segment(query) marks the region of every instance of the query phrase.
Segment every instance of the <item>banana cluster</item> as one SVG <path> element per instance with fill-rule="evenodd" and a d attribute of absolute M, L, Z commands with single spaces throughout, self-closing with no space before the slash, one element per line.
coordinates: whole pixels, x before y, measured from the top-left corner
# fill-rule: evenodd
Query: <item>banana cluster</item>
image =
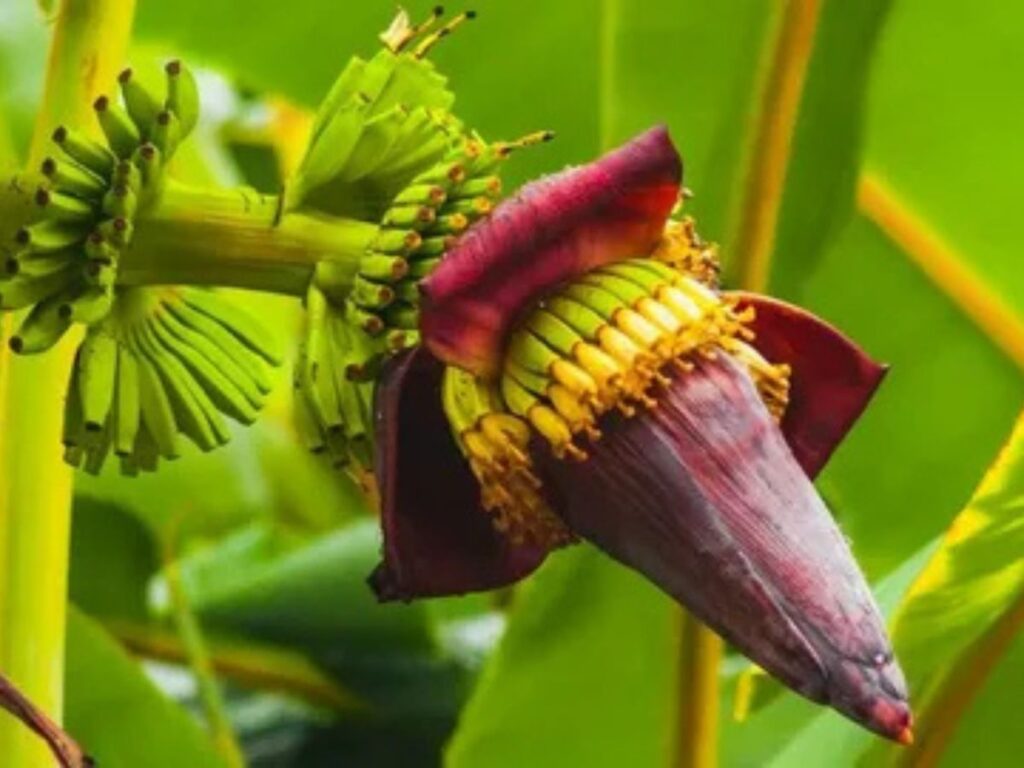
<path fill-rule="evenodd" d="M 76 355 L 66 398 L 63 440 L 66 462 L 98 474 L 111 451 L 119 457 L 122 474 L 156 470 L 158 458 L 173 459 L 180 455 L 182 436 L 206 452 L 230 441 L 230 433 L 224 415 L 246 425 L 254 422 L 271 388 L 270 366 L 281 365 L 282 356 L 267 331 L 241 310 L 210 291 L 190 288 L 125 289 L 110 316 L 90 328 Z"/>
<path fill-rule="evenodd" d="M 303 209 L 379 222 L 379 231 L 356 265 L 328 260 L 318 263 L 306 297 L 307 316 L 306 337 L 294 376 L 296 421 L 310 449 L 328 452 L 336 464 L 370 466 L 372 379 L 385 355 L 419 343 L 419 281 L 428 275 L 462 232 L 493 209 L 502 192 L 498 166 L 516 149 L 551 139 L 550 132 L 539 132 L 515 141 L 486 143 L 448 112 L 454 100 L 446 81 L 424 57 L 436 43 L 474 16 L 469 11 L 440 26 L 441 8 L 437 8 L 424 22 L 414 25 L 402 10 L 381 38 L 385 47 L 369 60 L 354 58 L 338 78 L 315 119 L 309 146 L 284 195 L 284 210 Z"/>
<path fill-rule="evenodd" d="M 412 25 L 406 12 L 401 11 L 381 38 L 385 46 L 367 61 L 355 56 L 343 70 L 318 110 L 304 157 L 286 186 L 284 209 L 311 208 L 330 214 L 377 221 L 393 199 L 415 176 L 435 164 L 448 152 L 452 139 L 462 133 L 462 125 L 448 112 L 455 101 L 445 79 L 425 57 L 431 47 L 473 15 L 461 14 L 439 29 L 433 29 L 441 16 L 439 7 L 423 24 Z"/>
<path fill-rule="evenodd" d="M 657 257 L 634 258 L 593 270 L 535 306 L 511 336 L 499 378 L 491 383 L 455 368 L 447 368 L 442 399 L 451 427 L 481 486 L 483 505 L 493 513 L 496 527 L 518 541 L 527 540 L 552 546 L 570 542 L 552 521 L 557 521 L 544 501 L 527 449 L 534 434 L 544 439 L 556 457 L 579 461 L 587 459 L 585 444 L 601 439 L 600 418 L 613 409 L 629 417 L 642 409 L 656 407 L 658 390 L 670 383 L 670 377 L 691 371 L 694 358 L 730 354 L 747 368 L 770 412 L 780 420 L 788 403 L 789 367 L 769 363 L 750 345 L 752 309 L 741 312 L 704 282 L 717 276 L 717 265 L 707 269 L 708 247 L 693 240 L 685 223 L 670 221 Z M 683 272 L 668 262 L 684 264 L 693 259 L 694 273 Z"/>
<path fill-rule="evenodd" d="M 107 142 L 106 146 L 64 126 L 58 128 L 52 136 L 61 156 L 45 158 L 40 169 L 44 181 L 34 195 L 39 219 L 16 232 L 14 252 L 5 262 L 0 280 L 0 309 L 10 310 L 33 306 L 9 344 L 16 353 L 36 353 L 51 348 L 75 322 L 95 324 L 108 315 L 114 302 L 116 276 L 120 253 L 131 243 L 136 213 L 159 193 L 163 168 L 182 138 L 192 130 L 198 117 L 199 101 L 194 77 L 179 61 L 166 64 L 166 96 L 158 97 L 140 83 L 129 68 L 118 77 L 123 107 L 102 95 L 93 106 Z"/>
<path fill-rule="evenodd" d="M 515 149 L 551 139 L 551 132 L 538 132 L 513 142 L 484 143 L 479 138 L 461 139 L 441 161 L 417 176 L 394 199 L 382 217 L 380 232 L 360 261 L 358 272 L 346 296 L 346 315 L 371 337 L 384 337 L 384 348 L 390 353 L 412 345 L 419 341 L 418 283 L 434 269 L 459 235 L 475 222 L 490 213 L 501 194 L 501 181 L 497 173 L 499 165 Z M 324 269 L 317 269 L 318 284 L 338 300 L 340 291 L 326 277 Z"/>
<path fill-rule="evenodd" d="M 361 258 L 355 276 L 348 265 L 325 260 L 318 263 L 306 299 L 306 341 L 300 353 L 294 380 L 297 425 L 310 449 L 329 452 L 335 464 L 343 465 L 353 461 L 362 468 L 372 467 L 372 379 L 384 356 L 419 343 L 419 281 L 430 273 L 459 234 L 492 210 L 501 193 L 501 182 L 496 173 L 501 162 L 516 149 L 551 139 L 551 133 L 540 132 L 512 142 L 485 143 L 476 137 L 460 139 L 437 163 L 413 177 L 405 188 L 396 195 L 382 215 L 380 229 Z"/>
<path fill-rule="evenodd" d="M 354 326 L 339 308 L 331 304 L 327 296 L 314 283 L 308 290 L 306 300 L 306 338 L 299 350 L 294 373 L 294 407 L 297 430 L 306 446 L 315 453 L 328 453 L 335 466 L 342 467 L 354 462 L 359 469 L 370 469 L 373 465 L 373 420 L 372 413 L 375 370 L 369 368 L 366 361 L 373 359 L 372 340 L 359 328 Z"/>
<path fill-rule="evenodd" d="M 667 371 L 687 372 L 694 357 L 730 353 L 747 366 L 771 411 L 780 417 L 788 396 L 788 368 L 769 364 L 749 343 L 751 312 L 737 312 L 733 305 L 701 282 L 656 259 L 638 258 L 598 268 L 560 291 L 530 313 L 510 341 L 500 381 L 501 394 L 509 411 L 527 421 L 550 444 L 555 456 L 584 460 L 587 452 L 576 443 L 578 438 L 599 439 L 599 416 L 613 409 L 632 417 L 638 408 L 656 406 L 652 392 L 668 383 Z"/>
<path fill-rule="evenodd" d="M 480 485 L 482 507 L 492 514 L 494 527 L 517 544 L 531 543 L 553 548 L 572 543 L 577 539 L 560 518 L 550 507 L 541 492 L 542 483 L 534 473 L 529 454 L 529 444 L 532 433 L 526 422 L 506 411 L 504 402 L 496 387 L 459 368 L 449 366 L 445 370 L 442 386 L 442 402 L 454 435 Z"/>

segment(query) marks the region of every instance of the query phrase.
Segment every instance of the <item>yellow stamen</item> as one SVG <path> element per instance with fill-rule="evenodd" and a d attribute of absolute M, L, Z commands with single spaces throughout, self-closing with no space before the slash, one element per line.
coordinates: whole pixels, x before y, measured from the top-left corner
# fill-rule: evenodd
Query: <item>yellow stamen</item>
<path fill-rule="evenodd" d="M 494 145 L 497 152 L 502 157 L 506 156 L 515 150 L 525 148 L 550 141 L 554 138 L 554 132 L 549 130 L 543 130 L 530 133 L 515 140 L 500 142 L 496 142 Z"/>
<path fill-rule="evenodd" d="M 684 323 L 694 322 L 700 319 L 703 314 L 701 307 L 685 293 L 675 286 L 665 285 L 659 289 L 656 295 L 658 300 L 664 304 Z"/>
<path fill-rule="evenodd" d="M 413 55 L 417 58 L 423 58 L 439 41 L 453 32 L 461 25 L 475 17 L 475 13 L 471 11 L 466 11 L 458 15 L 437 31 L 429 35 L 420 42 L 413 51 Z"/>
<path fill-rule="evenodd" d="M 555 409 L 568 423 L 570 430 L 574 435 L 594 425 L 595 419 L 593 411 L 566 388 L 556 384 L 551 386 L 548 390 L 548 397 Z"/>
<path fill-rule="evenodd" d="M 647 354 L 623 332 L 606 324 L 597 331 L 597 340 L 601 347 L 605 351 L 621 364 L 627 367 L 631 367 L 642 364 L 647 361 L 651 360 L 651 356 Z"/>
<path fill-rule="evenodd" d="M 512 338 L 494 408 L 507 408 L 507 414 L 487 413 L 463 439 L 471 464 L 481 481 L 488 506 L 495 511 L 495 524 L 514 540 L 571 541 L 571 536 L 544 500 L 540 481 L 532 470 L 528 446 L 532 430 L 547 442 L 553 454 L 560 459 L 587 460 L 587 453 L 575 440 L 600 441 L 599 418 L 614 409 L 631 418 L 641 409 L 658 408 L 658 388 L 671 386 L 673 376 L 689 374 L 697 361 L 728 353 L 745 366 L 772 416 L 782 418 L 789 394 L 788 367 L 769 363 L 748 343 L 753 312 L 721 297 L 686 274 L 674 276 L 669 268 L 635 260 L 627 264 L 620 274 L 593 272 L 592 293 L 574 291 L 570 296 L 592 315 L 573 315 L 571 325 L 561 318 L 553 303 L 539 309 Z M 602 292 L 601 275 L 617 280 L 619 292 L 631 296 L 631 306 L 609 310 L 609 291 Z M 611 318 L 606 324 L 594 315 Z"/>
<path fill-rule="evenodd" d="M 552 364 L 549 372 L 552 378 L 575 394 L 583 401 L 596 400 L 599 390 L 597 382 L 585 371 L 576 365 L 568 361 L 559 359 Z"/>
<path fill-rule="evenodd" d="M 586 457 L 572 442 L 572 434 L 566 421 L 554 410 L 544 405 L 537 404 L 530 408 L 526 416 L 537 431 L 549 442 L 556 457 L 562 458 L 568 455 L 573 458 Z"/>
<path fill-rule="evenodd" d="M 618 328 L 644 347 L 649 349 L 660 345 L 668 336 L 655 325 L 633 310 L 628 308 L 624 308 L 616 311 L 612 318 L 612 320 Z"/>
<path fill-rule="evenodd" d="M 573 356 L 582 368 L 597 382 L 601 397 L 609 397 L 620 381 L 623 371 L 613 358 L 594 345 L 584 342 L 579 342 L 573 346 Z"/>
<path fill-rule="evenodd" d="M 493 412 L 482 417 L 480 421 L 480 427 L 486 436 L 494 442 L 499 443 L 506 439 L 513 447 L 523 447 L 528 444 L 530 436 L 529 427 L 520 419 L 508 414 Z"/>
<path fill-rule="evenodd" d="M 443 10 L 440 6 L 436 6 L 429 17 L 418 25 L 413 25 L 409 16 L 405 10 L 400 10 L 387 29 L 378 36 L 381 41 L 392 53 L 398 53 L 413 39 L 430 29 L 442 15 Z"/>
<path fill-rule="evenodd" d="M 663 305 L 651 298 L 644 298 L 639 300 L 635 306 L 636 310 L 644 317 L 671 334 L 676 334 L 682 329 L 682 322 L 668 309 Z"/>

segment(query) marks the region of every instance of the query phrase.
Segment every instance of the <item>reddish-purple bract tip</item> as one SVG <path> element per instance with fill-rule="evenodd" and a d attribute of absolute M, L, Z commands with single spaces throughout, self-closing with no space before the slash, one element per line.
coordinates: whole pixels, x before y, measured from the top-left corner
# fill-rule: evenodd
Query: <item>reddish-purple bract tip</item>
<path fill-rule="evenodd" d="M 790 401 L 781 425 L 784 434 L 797 460 L 810 477 L 815 477 L 866 407 L 887 373 L 887 366 L 875 362 L 855 343 L 835 328 L 809 312 L 793 305 L 767 297 L 743 292 L 725 294 L 741 300 L 741 306 L 753 307 L 757 315 L 750 327 L 756 334 L 753 344 L 764 357 L 773 363 L 785 363 L 791 367 Z"/>
<path fill-rule="evenodd" d="M 497 372 L 507 335 L 523 310 L 565 282 L 605 264 L 650 252 L 661 236 L 667 218 L 677 201 L 682 177 L 682 163 L 665 127 L 655 127 L 592 163 L 532 182 L 464 235 L 422 285 L 421 327 L 424 341 L 439 359 L 485 377 Z"/>
<path fill-rule="evenodd" d="M 844 538 L 765 407 L 745 370 L 722 354 L 715 360 L 699 360 L 691 372 L 679 375 L 657 395 L 658 407 L 631 418 L 612 412 L 601 421 L 603 437 L 588 446 L 589 459 L 582 462 L 559 461 L 541 451 L 538 456 L 552 504 L 576 533 L 592 541 L 612 556 L 648 577 L 766 670 L 806 697 L 828 704 L 878 733 L 897 740 L 910 722 L 905 683 L 892 654 L 881 617 Z"/>

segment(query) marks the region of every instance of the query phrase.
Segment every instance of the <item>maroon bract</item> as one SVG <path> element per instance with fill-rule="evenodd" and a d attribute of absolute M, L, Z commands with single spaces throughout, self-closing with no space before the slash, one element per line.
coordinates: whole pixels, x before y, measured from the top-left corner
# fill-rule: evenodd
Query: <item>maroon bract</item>
<path fill-rule="evenodd" d="M 884 632 L 884 622 L 838 528 L 774 424 L 746 373 L 727 356 L 698 362 L 692 372 L 677 377 L 658 395 L 658 406 L 643 417 L 627 418 L 615 412 L 602 421 L 603 438 L 590 446 L 590 458 L 583 463 L 545 460 L 545 477 L 556 507 L 573 530 L 628 566 L 640 571 L 773 675 L 812 700 L 827 703 L 890 738 L 898 738 L 910 722 L 905 686 Z"/>
<path fill-rule="evenodd" d="M 886 375 L 888 368 L 870 359 L 848 338 L 807 311 L 778 300 L 745 292 L 731 292 L 726 295 L 739 298 L 741 307 L 750 306 L 757 312 L 751 324 L 757 349 L 768 360 L 786 362 L 792 369 L 790 403 L 780 425 L 797 460 L 805 472 L 812 478 L 822 469 L 843 436 L 853 425 Z"/>
<path fill-rule="evenodd" d="M 482 226 L 473 227 L 455 246 L 436 270 L 421 283 L 422 300 L 421 323 L 424 341 L 439 359 L 481 375 L 493 375 L 498 369 L 509 330 L 522 311 L 538 296 L 554 286 L 602 265 L 652 250 L 678 197 L 683 166 L 665 128 L 657 126 L 591 164 L 562 172 L 527 185 L 513 198 L 501 204 Z"/>
<path fill-rule="evenodd" d="M 439 402 L 442 364 L 420 348 L 391 360 L 378 389 L 375 416 L 378 452 L 376 477 L 381 493 L 384 536 L 384 561 L 371 576 L 371 584 L 381 600 L 461 594 L 504 586 L 530 574 L 548 553 L 535 547 L 515 546 L 496 530 L 480 503 L 478 486 L 451 433 Z"/>
<path fill-rule="evenodd" d="M 665 239 L 650 234 L 666 230 L 667 189 L 677 190 L 681 165 L 663 129 L 656 129 L 587 167 L 551 178 L 476 227 L 427 283 L 423 331 L 428 349 L 415 350 L 390 365 L 378 393 L 377 421 L 385 548 L 374 583 L 382 600 L 454 593 L 509 584 L 537 567 L 549 548 L 583 537 L 654 582 L 785 684 L 891 739 L 909 742 L 911 719 L 905 684 L 871 594 L 838 527 L 811 482 L 873 395 L 886 370 L 830 325 L 792 305 L 748 294 L 719 294 L 684 270 L 698 244 L 681 224 L 669 222 Z M 430 353 L 464 370 L 444 369 Z M 479 523 L 492 518 L 500 533 Z"/>

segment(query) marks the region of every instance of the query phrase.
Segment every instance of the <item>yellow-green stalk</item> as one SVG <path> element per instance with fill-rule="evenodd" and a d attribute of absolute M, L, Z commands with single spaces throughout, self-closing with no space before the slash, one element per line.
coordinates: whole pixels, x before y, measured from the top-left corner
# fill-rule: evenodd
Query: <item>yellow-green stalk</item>
<path fill-rule="evenodd" d="M 243 768 L 245 761 L 228 717 L 219 684 L 216 678 L 210 655 L 198 621 L 190 606 L 181 578 L 180 568 L 173 546 L 169 544 L 166 548 L 164 572 L 169 592 L 171 609 L 178 635 L 184 647 L 186 660 L 192 671 L 198 688 L 200 701 L 213 743 L 229 768 Z"/>
<path fill-rule="evenodd" d="M 71 475 L 61 456 L 61 409 L 53 407 L 63 396 L 76 340 L 67 339 L 51 354 L 11 362 L 6 344 L 0 352 L 0 370 L 5 370 L 6 391 L 0 405 L 0 477 L 5 478 L 0 493 L 0 668 L 40 707 L 59 721 L 62 705 L 71 497 Z M 91 101 L 112 81 L 123 62 L 134 15 L 135 0 L 62 0 L 54 18 L 45 88 L 28 158 L 28 167 L 36 168 L 47 153 L 52 127 L 60 123 L 92 129 Z M 53 760 L 44 743 L 13 718 L 0 717 L 0 750 L 6 764 L 20 768 L 49 768 Z"/>

